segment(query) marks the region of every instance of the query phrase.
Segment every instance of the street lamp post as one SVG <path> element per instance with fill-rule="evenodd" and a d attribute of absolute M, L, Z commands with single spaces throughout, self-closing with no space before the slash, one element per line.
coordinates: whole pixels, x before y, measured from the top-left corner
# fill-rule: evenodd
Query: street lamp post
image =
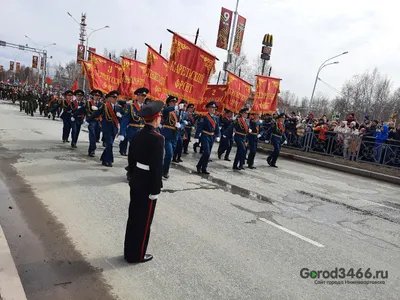
<path fill-rule="evenodd" d="M 335 64 L 337 64 L 340 62 L 335 62 L 327 64 L 326 63 L 331 60 L 346 54 L 348 54 L 348 51 L 346 51 L 338 55 L 332 57 L 324 61 L 320 66 L 317 72 L 317 73 L 313 89 L 311 97 L 309 103 L 309 112 L 311 109 L 311 105 L 313 100 L 316 87 L 318 80 L 319 72 L 320 74 L 321 70 L 327 66 Z"/>

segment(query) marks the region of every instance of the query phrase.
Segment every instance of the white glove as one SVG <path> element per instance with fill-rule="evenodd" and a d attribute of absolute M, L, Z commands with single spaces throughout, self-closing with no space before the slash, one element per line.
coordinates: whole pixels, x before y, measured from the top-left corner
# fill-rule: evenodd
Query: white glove
<path fill-rule="evenodd" d="M 74 122 L 75 120 L 75 118 L 73 117 L 71 117 L 71 121 Z"/>
<path fill-rule="evenodd" d="M 284 145 L 288 144 L 287 143 L 286 139 L 283 144 Z"/>
<path fill-rule="evenodd" d="M 263 122 L 263 120 L 259 120 L 260 124 L 264 123 Z"/>
<path fill-rule="evenodd" d="M 269 144 L 269 140 L 266 140 L 265 143 L 268 144 Z"/>
<path fill-rule="evenodd" d="M 175 106 L 175 110 L 178 110 L 178 106 Z"/>
<path fill-rule="evenodd" d="M 161 130 L 163 127 L 163 125 L 161 124 L 158 126 Z"/>
<path fill-rule="evenodd" d="M 223 135 L 223 138 L 227 138 L 227 136 L 225 135 Z"/>
<path fill-rule="evenodd" d="M 218 142 L 220 142 L 220 137 L 217 137 L 216 140 Z"/>
<path fill-rule="evenodd" d="M 184 124 L 187 125 L 188 125 L 188 123 L 185 119 Z"/>
<path fill-rule="evenodd" d="M 257 138 L 260 138 L 261 136 L 261 134 L 259 134 L 258 133 Z"/>
<path fill-rule="evenodd" d="M 194 139 L 195 143 L 199 143 L 199 139 L 195 139 L 197 138 Z"/>
<path fill-rule="evenodd" d="M 232 120 L 236 120 L 237 118 L 236 114 L 232 119 Z"/>
<path fill-rule="evenodd" d="M 178 106 L 180 110 L 184 108 L 184 104 L 179 104 L 179 106 Z"/>
<path fill-rule="evenodd" d="M 157 200 L 157 199 L 159 195 L 160 194 L 156 195 L 151 195 L 150 193 L 149 198 L 151 200 Z"/>
<path fill-rule="evenodd" d="M 120 112 L 117 112 L 116 115 L 118 118 L 121 118 L 122 116 Z"/>
<path fill-rule="evenodd" d="M 89 124 L 85 119 L 84 123 L 85 125 L 89 125 Z"/>
<path fill-rule="evenodd" d="M 82 106 L 78 106 L 78 109 L 82 108 L 80 107 Z"/>
<path fill-rule="evenodd" d="M 98 109 L 98 107 L 96 106 L 91 106 L 91 108 L 92 110 L 97 111 Z"/>
<path fill-rule="evenodd" d="M 123 135 L 119 135 L 118 138 L 121 142 L 124 141 L 125 137 Z"/>
<path fill-rule="evenodd" d="M 181 128 L 181 124 L 180 123 L 176 123 L 175 127 L 179 129 Z"/>
<path fill-rule="evenodd" d="M 249 129 L 249 133 L 252 133 L 252 129 Z"/>

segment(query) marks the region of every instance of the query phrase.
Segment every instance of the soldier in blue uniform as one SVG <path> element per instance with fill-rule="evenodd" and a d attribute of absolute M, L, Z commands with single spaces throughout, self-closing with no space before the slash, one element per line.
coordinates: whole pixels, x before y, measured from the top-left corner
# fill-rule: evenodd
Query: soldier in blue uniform
<path fill-rule="evenodd" d="M 185 130 L 183 138 L 183 153 L 185 154 L 189 154 L 188 151 L 188 147 L 191 140 L 191 135 L 194 124 L 195 126 L 196 117 L 194 113 L 193 114 L 194 108 L 194 104 L 189 104 L 187 107 L 186 111 L 183 116 L 183 121 L 185 125 Z"/>
<path fill-rule="evenodd" d="M 72 103 L 73 93 L 71 90 L 67 90 L 66 92 L 65 90 L 64 96 L 65 98 L 61 101 L 57 107 L 57 109 L 61 108 L 62 110 L 60 117 L 63 121 L 62 139 L 63 143 L 66 143 L 70 141 L 68 140 L 71 130 L 71 123 Z"/>
<path fill-rule="evenodd" d="M 260 131 L 260 127 L 261 121 L 260 123 L 258 114 L 251 114 L 250 116 L 249 133 L 248 137 L 249 149 L 250 153 L 249 153 L 247 161 L 248 167 L 250 169 L 256 169 L 256 167 L 254 167 L 254 161 L 257 150 L 258 144 L 258 140 L 261 136 Z"/>
<path fill-rule="evenodd" d="M 230 138 L 233 136 L 233 131 L 235 131 L 234 140 L 237 146 L 237 150 L 234 161 L 233 166 L 233 170 L 244 170 L 245 157 L 246 153 L 247 136 L 249 132 L 249 125 L 247 120 L 248 112 L 248 108 L 244 108 L 239 111 L 239 116 L 233 121 L 224 134 L 225 137 Z"/>
<path fill-rule="evenodd" d="M 100 99 L 103 95 L 101 91 L 96 89 L 91 91 L 92 100 L 91 98 L 83 105 L 79 109 L 74 112 L 73 116 L 75 119 L 80 115 L 86 115 L 86 122 L 88 123 L 89 145 L 88 152 L 88 156 L 93 157 L 95 156 L 96 145 L 97 139 L 97 133 L 100 129 L 100 116 L 95 118 L 91 115 L 98 109 L 101 104 Z"/>
<path fill-rule="evenodd" d="M 177 132 L 177 143 L 173 156 L 173 162 L 178 163 L 182 162 L 181 157 L 183 150 L 183 139 L 185 132 L 185 122 L 183 119 L 187 102 L 186 100 L 181 100 L 178 106 L 178 110 L 177 115 L 178 121 L 181 125 L 180 129 Z"/>
<path fill-rule="evenodd" d="M 72 139 L 71 142 L 71 146 L 73 149 L 78 147 L 76 145 L 77 143 L 81 127 L 84 121 L 84 114 L 75 114 L 75 112 L 81 108 L 84 104 L 83 100 L 84 92 L 83 90 L 79 89 L 74 92 L 76 99 L 72 100 L 71 107 L 72 105 L 71 126 L 72 131 L 71 134 Z"/>
<path fill-rule="evenodd" d="M 218 158 L 221 159 L 223 153 L 224 154 L 225 152 L 224 160 L 228 161 L 232 161 L 229 159 L 229 155 L 231 151 L 233 144 L 233 138 L 222 137 L 221 142 L 219 145 L 218 150 Z M 221 131 L 223 133 L 226 131 L 233 121 L 232 116 L 233 116 L 233 112 L 231 111 L 226 109 L 225 111 L 225 115 L 220 117 Z"/>
<path fill-rule="evenodd" d="M 163 108 L 162 114 L 163 126 L 161 132 L 165 139 L 165 150 L 163 168 L 163 177 L 168 180 L 169 176 L 169 171 L 172 158 L 177 142 L 178 135 L 178 131 L 181 127 L 181 125 L 178 121 L 178 118 L 175 111 L 179 108 L 176 106 L 177 98 L 173 96 L 169 96 L 166 101 L 167 106 Z"/>
<path fill-rule="evenodd" d="M 127 106 L 126 114 L 123 117 L 121 123 L 121 130 L 120 135 L 127 139 L 128 142 L 130 143 L 137 132 L 144 127 L 144 122 L 142 118 L 138 114 L 145 101 L 147 95 L 149 91 L 147 88 L 138 88 L 134 93 L 137 99 Z M 126 156 L 126 149 L 120 149 L 120 154 Z"/>
<path fill-rule="evenodd" d="M 210 174 L 207 170 L 207 168 L 212 148 L 214 141 L 214 137 L 218 143 L 220 139 L 219 134 L 220 136 L 219 124 L 217 118 L 215 114 L 217 107 L 215 101 L 210 101 L 206 106 L 208 109 L 208 113 L 200 119 L 197 128 L 195 136 L 195 142 L 198 143 L 200 138 L 203 149 L 203 153 L 196 167 L 198 173 L 206 174 L 206 175 Z"/>
<path fill-rule="evenodd" d="M 102 129 L 104 140 L 106 146 L 102 154 L 100 159 L 103 165 L 111 168 L 114 161 L 113 150 L 113 144 L 114 140 L 118 133 L 120 129 L 120 120 L 122 116 L 120 109 L 117 104 L 117 101 L 119 93 L 118 91 L 110 91 L 106 96 L 106 102 L 96 111 L 92 115 L 93 119 L 97 117 L 102 116 Z"/>
<path fill-rule="evenodd" d="M 285 121 L 285 115 L 284 113 L 280 113 L 277 117 L 275 123 L 274 121 L 271 125 L 271 143 L 274 149 L 273 151 L 267 159 L 268 164 L 272 167 L 279 168 L 276 166 L 276 162 L 278 158 L 280 152 L 281 144 L 286 140 L 284 123 Z"/>

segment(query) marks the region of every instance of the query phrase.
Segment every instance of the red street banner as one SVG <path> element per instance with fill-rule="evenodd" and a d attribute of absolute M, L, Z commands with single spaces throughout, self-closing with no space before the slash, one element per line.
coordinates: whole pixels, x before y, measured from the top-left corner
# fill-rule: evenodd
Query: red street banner
<path fill-rule="evenodd" d="M 244 33 L 245 28 L 246 20 L 245 18 L 239 15 L 238 19 L 237 24 L 234 41 L 233 47 L 233 51 L 236 55 L 240 55 L 241 49 Z"/>
<path fill-rule="evenodd" d="M 3 72 L 4 70 L 4 69 L 3 65 L 0 65 L 0 72 Z"/>
<path fill-rule="evenodd" d="M 91 59 L 91 52 L 94 53 L 96 53 L 96 48 L 90 47 L 87 49 L 89 50 L 88 55 L 88 59 L 89 63 Z"/>
<path fill-rule="evenodd" d="M 40 70 L 43 70 L 44 68 L 44 61 L 43 57 L 40 57 Z"/>
<path fill-rule="evenodd" d="M 134 92 L 136 89 L 144 87 L 144 84 L 146 72 L 146 64 L 126 57 L 122 57 L 121 63 L 123 71 L 122 80 L 120 88 L 120 92 L 121 96 L 132 97 Z"/>
<path fill-rule="evenodd" d="M 215 101 L 218 107 L 218 112 L 222 113 L 224 106 L 225 95 L 227 90 L 227 85 L 208 85 L 201 101 L 196 106 L 196 113 L 202 114 L 206 114 L 208 111 L 207 107 L 206 109 L 206 104 L 212 101 Z"/>
<path fill-rule="evenodd" d="M 253 113 L 259 114 L 266 113 L 272 113 L 276 112 L 278 99 L 278 95 L 280 91 L 279 87 L 280 85 L 280 79 L 276 78 L 258 75 L 257 78 L 256 92 L 254 98 L 253 105 L 251 111 Z"/>
<path fill-rule="evenodd" d="M 37 69 L 38 65 L 38 56 L 33 56 L 32 61 L 32 67 L 33 69 Z"/>
<path fill-rule="evenodd" d="M 195 104 L 200 102 L 207 87 L 210 75 L 215 69 L 215 61 L 216 57 L 210 54 L 184 38 L 174 33 L 173 40 L 170 53 L 171 53 L 168 66 L 168 74 L 166 84 L 166 90 L 167 94 L 174 96 L 180 99 L 184 99 Z"/>
<path fill-rule="evenodd" d="M 228 46 L 229 36 L 231 27 L 233 12 L 227 9 L 222 7 L 221 12 L 219 28 L 218 33 L 216 46 L 219 48 L 227 50 Z"/>
<path fill-rule="evenodd" d="M 90 63 L 82 61 L 89 84 L 90 90 L 98 89 L 105 93 L 115 90 L 119 90 L 121 82 L 122 76 L 122 69 L 121 65 L 115 62 L 97 54 L 93 53 L 92 54 Z"/>
<path fill-rule="evenodd" d="M 146 64 L 147 70 L 146 68 L 145 81 L 144 86 L 149 89 L 149 93 L 147 97 L 154 100 L 160 100 L 164 101 L 166 97 L 166 93 L 165 88 L 166 84 L 166 80 L 168 72 L 168 61 L 163 57 L 155 50 L 151 46 L 147 45 L 148 47 L 148 51 Z"/>
<path fill-rule="evenodd" d="M 78 44 L 77 53 L 77 62 L 79 63 L 83 61 L 85 57 L 85 46 L 81 44 Z"/>
<path fill-rule="evenodd" d="M 16 73 L 19 73 L 20 71 L 20 66 L 21 68 L 20 63 L 21 62 L 16 62 Z"/>
<path fill-rule="evenodd" d="M 227 85 L 227 89 L 225 101 L 225 108 L 226 108 L 236 113 L 238 113 L 240 109 L 244 106 L 248 99 L 251 93 L 251 84 L 247 82 L 230 72 L 228 72 Z"/>
<path fill-rule="evenodd" d="M 10 71 L 13 71 L 14 69 L 14 61 L 10 61 Z"/>

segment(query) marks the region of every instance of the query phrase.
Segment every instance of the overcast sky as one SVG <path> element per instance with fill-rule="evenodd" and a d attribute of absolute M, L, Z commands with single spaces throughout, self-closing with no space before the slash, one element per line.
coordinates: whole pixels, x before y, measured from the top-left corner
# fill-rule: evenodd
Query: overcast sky
<path fill-rule="evenodd" d="M 392 79 L 394 89 L 400 85 L 400 42 L 398 38 L 398 5 L 395 0 L 382 0 L 378 1 L 366 0 L 274 0 L 240 0 L 238 12 L 247 19 L 242 51 L 247 54 L 251 62 L 259 56 L 263 35 L 271 32 L 274 36 L 274 44 L 271 60 L 273 75 L 283 79 L 281 90 L 290 90 L 300 97 L 310 96 L 318 67 L 325 59 L 348 50 L 349 54 L 338 58 L 340 64 L 327 67 L 321 73 L 320 78 L 339 90 L 345 80 L 356 74 L 376 67 L 384 74 Z M 76 58 L 76 52 L 79 35 L 79 26 L 67 15 L 68 11 L 79 21 L 81 12 L 86 12 L 88 28 L 96 29 L 109 24 L 110 28 L 94 33 L 90 38 L 90 45 L 102 53 L 105 47 L 119 51 L 124 48 L 133 47 L 138 49 L 139 60 L 145 61 L 146 55 L 145 42 L 156 47 L 162 42 L 165 51 L 169 51 L 172 37 L 165 29 L 169 28 L 192 40 L 199 26 L 201 41 L 223 62 L 226 58 L 226 51 L 215 47 L 221 6 L 234 10 L 237 0 L 148 0 L 144 1 L 130 0 L 70 0 L 66 1 L 44 0 L 1 0 L 2 6 L 8 9 L 2 13 L 0 39 L 17 44 L 35 45 L 23 36 L 27 35 L 39 45 L 44 46 L 55 42 L 56 46 L 48 48 L 49 55 L 53 56 L 51 63 L 64 63 Z M 9 61 L 15 59 L 23 64 L 31 65 L 32 53 L 0 47 L 0 64 L 9 69 Z M 338 94 L 332 89 L 319 82 L 317 91 L 333 97 Z"/>

